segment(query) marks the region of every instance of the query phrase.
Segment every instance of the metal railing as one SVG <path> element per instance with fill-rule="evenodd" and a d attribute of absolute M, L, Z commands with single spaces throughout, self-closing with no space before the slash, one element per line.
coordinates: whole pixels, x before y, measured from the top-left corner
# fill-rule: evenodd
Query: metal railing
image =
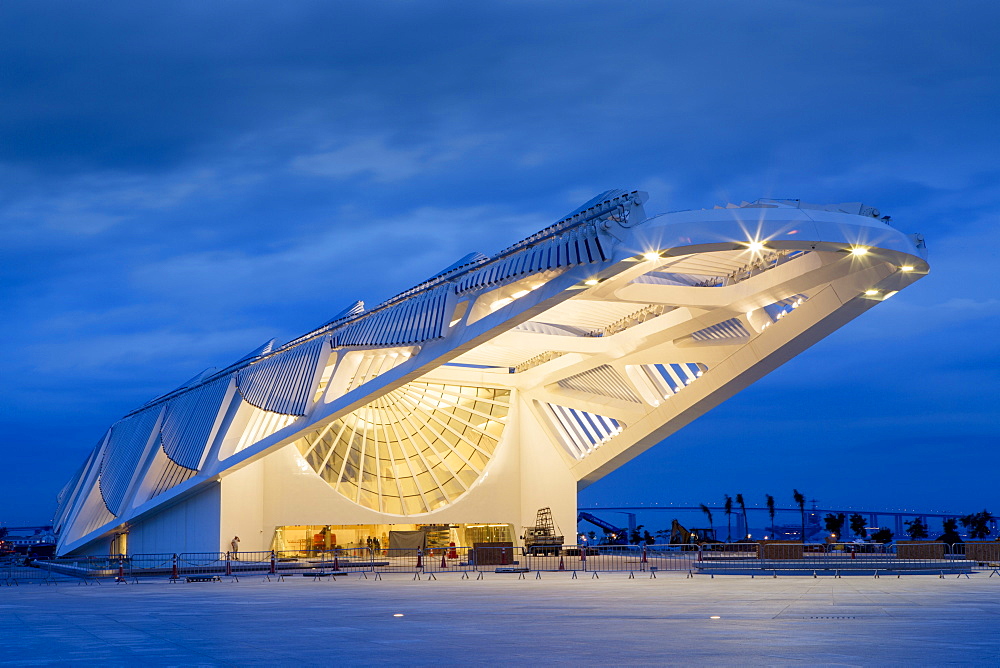
<path fill-rule="evenodd" d="M 56 578 L 52 572 L 34 568 L 22 558 L 13 558 L 0 561 L 0 584 L 8 586 L 19 586 L 25 584 L 56 584 Z"/>
<path fill-rule="evenodd" d="M 119 580 L 123 582 L 129 569 L 129 557 L 122 555 L 111 555 L 99 557 L 91 556 L 33 561 L 30 566 L 37 572 L 45 572 L 54 577 L 56 575 L 65 576 L 76 581 L 81 584 L 100 584 L 102 580 L 111 581 Z"/>
<path fill-rule="evenodd" d="M 621 546 L 575 546 L 562 548 L 558 553 L 532 554 L 530 550 L 526 555 L 526 566 L 533 571 L 627 572 L 690 571 L 699 553 L 698 546 L 668 545 L 623 545 Z"/>
<path fill-rule="evenodd" d="M 903 542 L 896 544 L 807 544 L 791 541 L 775 541 L 761 543 L 727 544 L 720 550 L 715 544 L 700 548 L 698 561 L 695 565 L 696 572 L 704 574 L 770 574 L 776 577 L 779 573 L 805 575 L 829 574 L 839 577 L 843 574 L 897 574 L 930 573 L 942 576 L 946 573 L 962 575 L 990 566 L 966 559 L 960 552 L 960 546 L 934 542 Z M 741 551 L 738 556 L 732 552 L 735 548 Z"/>
<path fill-rule="evenodd" d="M 439 547 L 420 549 L 339 548 L 314 551 L 242 551 L 238 552 L 116 555 L 105 557 L 60 558 L 26 565 L 12 561 L 0 563 L 0 583 L 53 582 L 57 574 L 82 582 L 136 582 L 141 578 L 155 578 L 173 581 L 237 580 L 242 576 L 258 576 L 267 580 L 282 580 L 289 576 L 333 578 L 355 574 L 359 577 L 380 579 L 383 574 L 441 575 L 446 574 L 518 573 L 571 572 L 601 573 L 606 572 L 650 573 L 677 571 L 694 574 L 804 574 L 885 573 L 966 573 L 988 570 L 1000 576 L 1000 542 L 946 544 L 935 542 L 902 542 L 895 544 L 804 544 L 792 541 L 769 541 L 757 543 L 723 543 L 700 545 L 650 545 L 546 546 L 533 549 L 518 547 Z"/>

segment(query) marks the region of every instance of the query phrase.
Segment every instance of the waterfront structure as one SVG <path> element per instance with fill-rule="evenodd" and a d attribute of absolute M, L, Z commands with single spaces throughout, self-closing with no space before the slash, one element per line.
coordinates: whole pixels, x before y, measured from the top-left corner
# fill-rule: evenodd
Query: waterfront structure
<path fill-rule="evenodd" d="M 9 548 L 25 554 L 44 554 L 51 555 L 55 545 L 56 536 L 53 532 L 53 527 L 47 526 L 32 526 L 0 527 L 7 530 L 5 535 L 0 535 L 0 543 L 5 543 Z"/>
<path fill-rule="evenodd" d="M 923 240 L 896 230 L 877 210 L 859 204 L 813 205 L 793 200 L 771 200 L 647 216 L 645 192 L 616 190 L 603 193 L 551 226 L 490 257 L 476 252 L 371 310 L 356 302 L 324 325 L 280 346 L 271 340 L 227 368 L 203 372 L 179 388 L 145 404 L 113 424 L 60 495 L 55 521 L 59 554 L 145 553 L 318 548 L 391 543 L 416 530 L 431 544 L 515 540 L 542 507 L 550 507 L 557 526 L 573 530 L 578 490 L 614 470 L 816 342 L 927 273 Z"/>

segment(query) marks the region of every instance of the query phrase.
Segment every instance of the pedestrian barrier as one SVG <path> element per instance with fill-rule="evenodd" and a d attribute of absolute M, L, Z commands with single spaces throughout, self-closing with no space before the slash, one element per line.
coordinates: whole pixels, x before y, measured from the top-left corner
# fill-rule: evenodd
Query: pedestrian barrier
<path fill-rule="evenodd" d="M 127 565 L 129 569 L 127 576 L 134 579 L 143 576 L 147 577 L 152 576 L 160 576 L 166 574 L 171 574 L 174 554 L 164 553 L 152 553 L 150 554 L 137 554 L 128 556 Z"/>
<path fill-rule="evenodd" d="M 281 578 L 294 575 L 308 576 L 317 579 L 323 578 L 336 579 L 337 576 L 370 572 L 375 562 L 372 550 L 366 547 L 359 548 L 333 548 L 321 550 L 278 551 L 274 553 L 273 567 L 269 567 L 269 574 Z"/>
<path fill-rule="evenodd" d="M 521 578 L 533 571 L 537 580 L 545 573 L 590 573 L 593 580 L 601 573 L 648 573 L 651 578 L 662 572 L 685 572 L 688 576 L 733 574 L 766 575 L 823 575 L 866 574 L 878 577 L 916 573 L 968 575 L 972 571 L 987 571 L 1000 577 L 1000 542 L 978 541 L 951 545 L 933 542 L 888 544 L 807 544 L 786 541 L 676 545 L 620 545 L 546 546 L 545 552 L 506 545 L 432 547 L 415 549 L 334 548 L 311 551 L 256 551 L 118 555 L 53 559 L 26 564 L 17 560 L 0 561 L 0 581 L 10 586 L 33 582 L 44 584 L 55 583 L 57 575 L 68 576 L 82 584 L 133 583 L 144 577 L 177 582 L 216 581 L 254 575 L 265 581 L 280 581 L 290 576 L 310 577 L 318 581 L 351 575 L 378 580 L 386 574 L 410 574 L 415 579 L 436 579 L 447 572 L 482 579 L 484 573 L 516 574 Z"/>
<path fill-rule="evenodd" d="M 422 559 L 421 570 L 426 573 L 446 573 L 450 572 L 461 573 L 475 572 L 477 568 L 476 549 L 468 547 L 458 547 L 453 544 L 446 548 L 430 548 Z"/>
<path fill-rule="evenodd" d="M 112 555 L 102 557 L 88 556 L 82 557 L 32 561 L 31 567 L 36 573 L 44 571 L 52 578 L 56 575 L 68 576 L 73 579 L 79 584 L 102 584 L 102 582 L 117 582 L 119 577 L 123 576 L 121 581 L 126 583 L 128 577 L 130 558 L 124 555 Z"/>
<path fill-rule="evenodd" d="M 948 546 L 948 555 L 954 558 L 964 558 L 975 562 L 982 567 L 995 568 L 1000 567 L 1000 541 L 968 541 L 963 543 L 958 543 Z"/>
<path fill-rule="evenodd" d="M 176 575 L 185 578 L 190 576 L 211 575 L 219 575 L 225 573 L 227 560 L 226 553 L 214 552 L 212 553 L 183 553 L 178 555 L 177 562 L 178 566 Z"/>
<path fill-rule="evenodd" d="M 881 576 L 911 574 L 967 574 L 973 570 L 974 562 L 952 556 L 950 547 L 941 543 L 925 542 L 918 545 L 844 544 L 803 544 L 799 542 L 784 541 L 777 543 L 755 543 L 708 545 L 703 546 L 694 572 L 712 575 L 734 574 L 765 575 L 775 578 L 779 575 L 831 575 L 838 578 L 846 574 Z"/>
<path fill-rule="evenodd" d="M 412 549 L 381 549 L 378 560 L 373 560 L 372 571 L 379 574 L 398 573 L 409 573 L 418 574 L 443 570 L 447 570 L 447 551 L 454 548 L 440 548 L 440 554 L 436 554 L 434 549 L 427 550 L 426 555 L 423 548 L 416 548 Z M 446 567 L 442 570 L 438 561 L 435 567 L 435 558 L 440 559 L 443 554 L 446 560 Z"/>
<path fill-rule="evenodd" d="M 50 571 L 34 567 L 20 558 L 15 559 L 8 559 L 0 562 L 0 583 L 9 586 L 19 586 L 27 584 L 37 584 L 42 585 L 57 584 L 54 574 Z"/>
<path fill-rule="evenodd" d="M 526 566 L 533 571 L 632 572 L 690 571 L 699 554 L 698 546 L 666 545 L 645 545 L 591 546 L 566 546 L 559 550 L 557 554 L 532 554 L 529 550 L 526 554 Z"/>

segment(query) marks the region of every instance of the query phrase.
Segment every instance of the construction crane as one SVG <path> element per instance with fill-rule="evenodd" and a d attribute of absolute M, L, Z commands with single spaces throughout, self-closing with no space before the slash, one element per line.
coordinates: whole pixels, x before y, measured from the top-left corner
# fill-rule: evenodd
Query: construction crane
<path fill-rule="evenodd" d="M 578 521 L 586 521 L 602 529 L 609 544 L 618 544 L 623 545 L 628 544 L 629 533 L 627 528 L 618 527 L 587 512 L 579 512 L 578 517 Z"/>

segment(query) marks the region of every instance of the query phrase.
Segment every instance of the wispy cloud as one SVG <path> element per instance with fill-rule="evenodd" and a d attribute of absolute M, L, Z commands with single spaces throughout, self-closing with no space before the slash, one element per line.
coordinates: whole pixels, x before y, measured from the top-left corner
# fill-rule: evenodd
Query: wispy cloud
<path fill-rule="evenodd" d="M 414 147 L 392 146 L 386 137 L 370 137 L 353 141 L 331 150 L 295 156 L 291 161 L 292 168 L 303 173 L 337 179 L 344 179 L 357 176 L 371 178 L 378 182 L 390 182 L 408 179 L 429 170 L 434 170 L 460 159 L 479 142 L 473 137 L 465 137 L 457 142 L 454 137 Z"/>
<path fill-rule="evenodd" d="M 236 9 L 222 4 L 163 4 L 138 10 L 126 2 L 44 11 L 32 3 L 4 3 L 0 20 L 14 27 L 0 43 L 5 75 L 0 80 L 0 293 L 8 353 L 0 361 L 0 405 L 17 407 L 3 416 L 8 442 L 85 450 L 120 412 L 208 366 L 229 362 L 271 336 L 288 338 L 318 324 L 356 298 L 374 304 L 427 277 L 472 250 L 491 253 L 545 225 L 607 187 L 636 187 L 650 191 L 650 213 L 772 196 L 819 202 L 864 200 L 890 214 L 902 230 L 926 234 L 932 275 L 842 329 L 710 417 L 717 430 L 692 428 L 607 480 L 621 491 L 647 479 L 651 495 L 704 444 L 723 449 L 794 415 L 817 416 L 831 435 L 876 392 L 895 398 L 885 423 L 860 418 L 867 440 L 897 448 L 936 420 L 996 436 L 997 407 L 982 399 L 1000 392 L 991 362 L 997 351 L 996 247 L 1000 241 L 1000 135 L 997 122 L 1000 7 L 982 4 L 973 9 L 931 2 L 821 5 L 775 0 L 714 10 L 694 3 L 608 6 L 604 3 L 397 3 L 390 12 L 359 3 L 302 2 L 286 6 L 252 0 Z M 820 476 L 837 450 L 832 441 L 821 454 L 797 454 L 768 470 L 755 448 L 733 483 L 755 478 L 784 484 L 801 470 Z M 0 490 L 0 508 L 43 506 L 63 481 L 53 477 Z M 925 464 L 902 461 L 897 471 L 914 485 L 933 479 Z M 923 374 L 934 379 L 922 393 L 901 380 Z M 980 492 L 961 485 L 951 491 L 971 498 Z M 959 438 L 955 455 L 975 450 Z"/>

